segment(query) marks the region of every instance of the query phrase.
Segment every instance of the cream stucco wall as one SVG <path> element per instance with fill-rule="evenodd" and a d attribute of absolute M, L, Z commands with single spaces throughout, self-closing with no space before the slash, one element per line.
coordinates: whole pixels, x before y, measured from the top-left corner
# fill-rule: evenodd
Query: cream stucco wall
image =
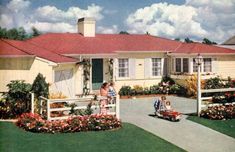
<path fill-rule="evenodd" d="M 53 78 L 53 82 L 54 82 L 55 76 L 55 72 L 58 71 L 64 70 L 68 70 L 72 69 L 73 73 L 72 82 L 73 80 L 74 84 L 72 84 L 74 89 L 74 91 L 73 91 L 76 96 L 76 94 L 80 94 L 82 93 L 83 83 L 82 71 L 83 71 L 81 66 L 74 64 L 58 64 L 58 65 L 53 67 L 53 75 L 52 73 Z M 53 83 L 50 90 L 50 91 L 54 93 L 58 92 L 58 91 L 55 87 Z"/>
<path fill-rule="evenodd" d="M 116 89 L 118 90 L 123 86 L 132 86 L 139 85 L 143 87 L 148 87 L 154 85 L 156 85 L 161 81 L 162 77 L 163 76 L 159 76 L 150 78 L 145 78 L 145 59 L 148 58 L 166 58 L 166 54 L 164 53 L 122 53 L 124 54 L 119 54 L 117 58 L 131 58 L 135 60 L 135 75 L 134 77 L 130 76 L 129 78 L 116 78 Z M 131 66 L 130 68 L 132 68 Z M 116 69 L 117 71 L 117 68 Z M 117 72 L 116 73 L 117 75 Z"/>
<path fill-rule="evenodd" d="M 217 74 L 222 77 L 225 78 L 227 78 L 229 75 L 231 78 L 235 78 L 235 55 L 229 55 L 231 56 L 225 55 L 227 56 L 218 56 L 217 59 L 217 65 L 216 70 L 217 68 Z"/>
<path fill-rule="evenodd" d="M 8 90 L 7 89 L 6 85 L 12 80 L 24 80 L 28 83 L 32 83 L 39 72 L 45 77 L 47 82 L 51 83 L 53 82 L 52 71 L 52 66 L 50 66 L 48 61 L 45 61 L 44 59 L 28 57 L 26 58 L 0 58 L 0 92 L 4 92 Z"/>

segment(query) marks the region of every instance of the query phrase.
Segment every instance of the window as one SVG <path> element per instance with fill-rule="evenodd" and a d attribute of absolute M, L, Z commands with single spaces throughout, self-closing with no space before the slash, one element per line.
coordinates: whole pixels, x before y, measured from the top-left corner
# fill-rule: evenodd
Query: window
<path fill-rule="evenodd" d="M 161 74 L 161 58 L 152 58 L 152 76 L 160 76 Z"/>
<path fill-rule="evenodd" d="M 189 72 L 189 59 L 187 58 L 183 58 L 183 72 Z"/>
<path fill-rule="evenodd" d="M 127 59 L 118 59 L 118 76 L 121 77 L 129 77 L 129 60 Z"/>
<path fill-rule="evenodd" d="M 193 60 L 193 72 L 197 72 L 197 67 L 198 67 L 196 63 L 195 58 Z"/>
<path fill-rule="evenodd" d="M 212 72 L 212 65 L 211 58 L 204 58 L 203 60 L 204 64 L 203 68 L 204 66 L 204 72 Z"/>
<path fill-rule="evenodd" d="M 175 70 L 176 68 L 176 72 L 181 72 L 181 58 L 176 58 L 175 62 L 176 61 L 175 63 L 177 64 L 175 64 L 176 66 Z"/>

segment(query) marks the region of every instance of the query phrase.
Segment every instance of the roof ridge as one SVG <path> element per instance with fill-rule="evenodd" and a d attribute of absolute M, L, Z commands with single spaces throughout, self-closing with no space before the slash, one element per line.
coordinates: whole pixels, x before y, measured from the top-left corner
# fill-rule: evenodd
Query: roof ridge
<path fill-rule="evenodd" d="M 15 46 L 10 42 L 6 39 L 1 39 L 2 41 L 17 49 L 27 54 L 31 55 L 35 55 L 36 54 L 29 53 L 29 52 L 22 49 L 16 46 Z M 19 40 L 15 40 L 13 41 L 17 41 Z M 22 40 L 21 42 L 23 42 Z M 10 41 L 11 41 L 11 40 L 10 39 Z"/>

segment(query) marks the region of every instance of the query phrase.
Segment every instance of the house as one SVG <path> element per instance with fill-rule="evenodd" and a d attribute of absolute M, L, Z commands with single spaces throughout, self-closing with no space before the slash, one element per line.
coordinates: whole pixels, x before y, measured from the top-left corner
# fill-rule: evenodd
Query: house
<path fill-rule="evenodd" d="M 230 38 L 220 45 L 218 46 L 228 48 L 235 49 L 235 36 L 234 36 Z"/>
<path fill-rule="evenodd" d="M 196 67 L 194 59 L 199 52 L 203 56 L 204 60 L 202 67 L 202 72 L 205 78 L 218 75 L 222 77 L 226 77 L 230 76 L 235 78 L 235 50 L 197 43 L 186 43 L 153 36 L 146 34 L 95 34 L 95 20 L 91 18 L 82 18 L 78 20 L 78 33 L 49 33 L 24 41 L 18 41 L 1 39 L 0 44 L 0 92 L 6 91 L 6 85 L 12 80 L 19 79 L 23 79 L 31 83 L 39 72 L 46 76 L 46 81 L 51 84 L 50 89 L 51 92 L 62 92 L 65 96 L 73 97 L 77 94 L 83 93 L 85 88 L 91 91 L 98 90 L 102 83 L 106 81 L 115 81 L 116 85 L 118 89 L 125 85 L 133 86 L 138 85 L 145 87 L 159 83 L 162 77 L 166 75 L 170 76 L 178 82 L 183 84 L 187 77 L 196 72 Z"/>

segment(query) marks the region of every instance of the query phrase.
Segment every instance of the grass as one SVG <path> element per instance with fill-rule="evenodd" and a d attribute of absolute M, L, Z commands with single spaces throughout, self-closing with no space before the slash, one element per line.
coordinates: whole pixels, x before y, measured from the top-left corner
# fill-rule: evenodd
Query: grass
<path fill-rule="evenodd" d="M 188 116 L 190 117 L 186 118 L 190 120 L 198 123 L 208 127 L 222 133 L 232 137 L 235 138 L 235 119 L 227 120 L 211 120 L 203 118 L 202 118 L 195 116 Z"/>
<path fill-rule="evenodd" d="M 131 124 L 125 123 L 123 124 L 123 128 L 113 131 L 87 132 L 60 134 L 49 134 L 35 133 L 27 132 L 17 127 L 12 123 L 8 122 L 0 122 L 0 151 L 9 152 L 32 152 L 30 151 L 39 152 L 45 151 L 48 152 L 72 152 L 76 151 L 83 152 L 93 152 L 91 151 L 100 152 L 107 152 L 105 151 L 114 152 L 154 152 L 159 151 L 163 152 L 174 151 L 184 151 L 184 150 L 146 131 Z"/>

